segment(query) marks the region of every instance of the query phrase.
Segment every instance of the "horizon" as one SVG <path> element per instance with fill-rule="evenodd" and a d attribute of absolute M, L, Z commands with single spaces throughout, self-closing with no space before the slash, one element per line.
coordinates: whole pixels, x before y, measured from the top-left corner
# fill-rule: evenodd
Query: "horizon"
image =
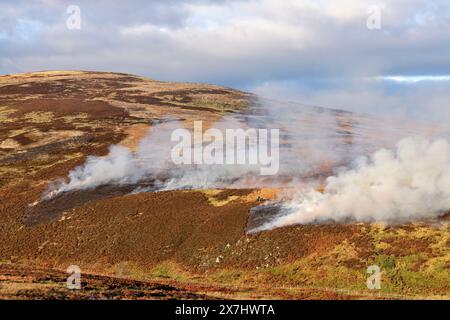
<path fill-rule="evenodd" d="M 3 1 L 0 6 L 3 15 L 0 21 L 0 74 L 10 74 L 42 70 L 89 70 L 135 74 L 162 81 L 206 83 L 229 87 L 258 94 L 270 98 L 370 114 L 391 115 L 435 122 L 439 122 L 449 116 L 450 86 L 450 61 L 444 58 L 450 54 L 450 35 L 446 31 L 450 25 L 450 4 L 442 0 L 431 3 L 424 0 L 382 2 L 347 0 L 337 4 L 330 1 L 313 2 L 309 0 L 280 2 L 271 0 L 195 1 L 176 0 L 165 2 L 130 1 L 125 4 L 101 1 L 93 3 L 83 0 L 71 2 L 42 0 L 31 3 L 22 1 Z"/>

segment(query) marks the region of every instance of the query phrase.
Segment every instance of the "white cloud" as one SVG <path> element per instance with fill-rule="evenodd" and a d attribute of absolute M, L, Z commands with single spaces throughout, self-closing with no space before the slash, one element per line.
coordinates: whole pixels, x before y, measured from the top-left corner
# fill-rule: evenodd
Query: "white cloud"
<path fill-rule="evenodd" d="M 163 32 L 167 32 L 170 30 L 164 27 L 159 27 L 154 25 L 148 24 L 144 24 L 142 25 L 138 25 L 130 27 L 125 27 L 121 29 L 121 34 L 125 36 L 141 36 L 150 35 L 154 33 Z"/>
<path fill-rule="evenodd" d="M 435 75 L 426 75 L 408 76 L 404 76 L 398 75 L 400 76 L 388 76 L 380 77 L 376 78 L 376 79 L 393 81 L 403 83 L 415 83 L 425 81 L 450 81 L 450 75 L 441 75 L 443 76 Z"/>

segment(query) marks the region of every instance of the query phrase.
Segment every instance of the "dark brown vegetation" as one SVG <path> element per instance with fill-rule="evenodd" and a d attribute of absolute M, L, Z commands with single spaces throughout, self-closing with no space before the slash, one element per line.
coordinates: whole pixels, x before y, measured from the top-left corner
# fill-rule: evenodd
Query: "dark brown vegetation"
<path fill-rule="evenodd" d="M 248 235 L 249 209 L 260 204 L 261 190 L 207 190 L 128 194 L 135 186 L 107 186 L 91 190 L 69 193 L 34 207 L 28 206 L 39 199 L 51 181 L 65 177 L 70 170 L 83 163 L 88 155 L 106 155 L 109 145 L 119 143 L 134 148 L 140 135 L 156 121 L 173 117 L 187 121 L 200 118 L 206 121 L 217 121 L 224 113 L 242 111 L 251 96 L 238 91 L 207 85 L 166 83 L 122 74 L 87 72 L 47 72 L 0 77 L 0 297 L 30 299 L 41 298 L 74 299 L 111 298 L 140 299 L 178 298 L 197 299 L 214 297 L 245 298 L 311 298 L 334 299 L 359 298 L 448 297 L 450 250 L 448 220 L 433 225 L 417 224 L 390 227 L 363 224 L 341 225 L 310 225 L 296 226 Z M 366 290 L 366 267 L 377 263 L 383 270 L 383 289 L 380 294 Z M 69 291 L 64 288 L 67 265 L 80 265 L 83 272 L 83 291 Z"/>

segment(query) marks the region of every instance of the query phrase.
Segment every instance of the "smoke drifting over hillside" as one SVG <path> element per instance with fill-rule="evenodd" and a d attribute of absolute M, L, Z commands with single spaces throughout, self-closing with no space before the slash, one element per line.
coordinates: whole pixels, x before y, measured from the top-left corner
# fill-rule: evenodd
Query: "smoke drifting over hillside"
<path fill-rule="evenodd" d="M 282 208 L 282 214 L 274 220 L 258 229 L 263 230 L 295 224 L 330 222 L 349 222 L 353 221 L 368 222 L 379 221 L 391 223 L 409 222 L 415 219 L 432 218 L 443 215 L 450 210 L 450 145 L 445 139 L 439 139 L 433 142 L 420 138 L 406 138 L 399 142 L 395 151 L 382 149 L 374 153 L 370 158 L 362 157 L 357 160 L 353 169 L 343 171 L 337 175 L 327 178 L 324 192 L 312 191 L 303 195 L 297 195 L 294 200 L 284 204 Z"/>
<path fill-rule="evenodd" d="M 170 137 L 170 133 L 179 126 L 174 122 L 168 122 L 154 125 L 147 136 L 140 142 L 136 151 L 134 152 L 125 147 L 114 145 L 110 147 L 108 155 L 101 157 L 92 156 L 88 157 L 84 165 L 78 167 L 71 171 L 66 179 L 52 183 L 44 196 L 44 200 L 50 199 L 64 192 L 87 189 L 92 189 L 102 185 L 111 184 L 117 184 L 121 185 L 134 184 L 149 176 L 162 171 L 169 160 L 170 152 L 170 145 L 166 143 Z"/>
<path fill-rule="evenodd" d="M 279 172 L 272 176 L 260 176 L 260 165 L 248 164 L 174 164 L 171 158 L 172 147 L 171 135 L 175 130 L 191 125 L 182 121 L 174 120 L 153 125 L 148 134 L 140 143 L 135 152 L 120 146 L 112 146 L 108 155 L 103 157 L 89 157 L 84 165 L 73 169 L 66 179 L 52 183 L 42 200 L 49 200 L 64 192 L 96 188 L 103 185 L 136 185 L 135 192 L 182 189 L 245 188 L 277 187 L 297 190 L 292 198 L 282 200 L 282 214 L 259 228 L 264 230 L 293 224 L 358 221 L 369 222 L 374 221 L 403 222 L 415 219 L 438 217 L 450 208 L 450 144 L 442 139 L 430 142 L 424 138 L 408 138 L 400 141 L 394 151 L 382 148 L 390 148 L 403 137 L 421 134 L 428 136 L 435 135 L 427 127 L 409 126 L 355 114 L 295 104 L 264 100 L 259 100 L 243 114 L 231 114 L 212 126 L 218 130 L 258 128 L 268 129 L 275 128 L 280 129 L 279 154 Z M 254 146 L 247 145 L 240 152 L 250 152 Z M 315 191 L 316 186 L 325 185 L 324 192 Z M 142 181 L 149 182 L 142 186 Z"/>
<path fill-rule="evenodd" d="M 334 165 L 342 163 L 348 156 L 349 146 L 338 140 L 346 137 L 337 131 L 340 125 L 336 112 L 298 105 L 284 104 L 278 102 L 261 100 L 253 104 L 246 114 L 233 114 L 226 116 L 220 121 L 209 125 L 222 132 L 231 129 L 241 129 L 245 131 L 251 128 L 260 129 L 280 129 L 279 154 L 279 172 L 273 176 L 260 176 L 261 164 L 187 164 L 175 165 L 171 159 L 171 152 L 175 144 L 171 140 L 171 134 L 176 130 L 193 124 L 172 119 L 168 122 L 153 125 L 148 134 L 140 143 L 135 152 L 121 146 L 111 146 L 109 154 L 103 157 L 89 157 L 85 164 L 72 170 L 66 179 L 52 183 L 44 196 L 44 200 L 50 199 L 64 192 L 95 188 L 102 185 L 111 184 L 127 185 L 146 180 L 153 180 L 153 186 L 148 188 L 138 188 L 137 191 L 156 190 L 224 188 L 249 188 L 271 186 L 296 186 L 303 179 L 325 170 L 329 171 Z M 261 148 L 248 142 L 243 148 L 236 145 L 236 154 L 249 154 Z M 269 146 L 268 153 L 273 157 L 275 153 Z M 272 143 L 272 136 L 268 142 Z M 357 147 L 355 142 L 352 148 Z"/>
<path fill-rule="evenodd" d="M 257 164 L 205 164 L 201 163 L 181 164 L 177 165 L 172 161 L 171 156 L 175 144 L 171 141 L 173 132 L 184 128 L 183 122 L 176 120 L 153 125 L 147 135 L 140 143 L 135 153 L 127 148 L 117 145 L 110 146 L 108 155 L 101 157 L 89 157 L 84 165 L 78 167 L 71 171 L 67 178 L 51 183 L 42 200 L 49 200 L 62 193 L 79 190 L 92 189 L 104 185 L 112 184 L 121 185 L 133 185 L 143 181 L 152 182 L 150 187 L 137 186 L 135 192 L 140 192 L 160 190 L 191 189 L 226 188 L 231 186 L 237 188 L 247 186 L 246 181 L 252 177 L 257 177 L 260 173 L 261 166 Z M 248 129 L 245 125 L 232 117 L 215 124 L 216 128 L 230 129 L 239 128 Z M 237 144 L 236 154 L 253 152 L 256 147 L 247 143 L 244 148 L 239 149 Z M 195 150 L 201 146 L 193 145 L 191 154 Z M 218 144 L 224 142 L 219 140 Z"/>

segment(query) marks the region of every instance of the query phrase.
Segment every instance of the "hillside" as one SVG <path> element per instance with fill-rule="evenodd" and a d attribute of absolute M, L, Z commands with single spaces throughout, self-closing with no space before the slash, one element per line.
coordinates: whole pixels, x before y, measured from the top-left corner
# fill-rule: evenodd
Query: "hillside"
<path fill-rule="evenodd" d="M 225 115 L 244 113 L 254 101 L 254 95 L 212 85 L 163 82 L 125 74 L 94 72 L 56 71 L 0 76 L 0 261 L 0 297 L 30 298 L 35 297 L 82 298 L 107 296 L 108 286 L 119 287 L 116 296 L 131 298 L 203 298 L 207 297 L 320 299 L 339 298 L 450 298 L 450 233 L 448 215 L 439 221 L 390 226 L 375 224 L 313 224 L 292 226 L 254 234 L 246 234 L 250 209 L 260 204 L 262 199 L 273 199 L 279 190 L 251 188 L 218 190 L 175 190 L 132 194 L 128 187 L 107 186 L 70 193 L 34 208 L 29 205 L 39 200 L 51 181 L 67 176 L 70 170 L 84 163 L 88 156 L 105 156 L 110 145 L 117 144 L 134 150 L 152 125 L 176 119 L 189 123 L 198 118 L 213 124 Z M 82 285 L 92 287 L 92 293 L 82 292 L 75 294 L 64 289 L 64 271 L 70 265 L 79 265 L 86 276 Z M 382 291 L 371 291 L 366 288 L 367 266 L 378 264 L 383 271 Z M 343 144 L 347 143 L 353 129 L 346 121 L 351 115 L 336 113 L 338 129 L 350 133 L 342 137 Z M 367 142 L 384 123 L 377 123 L 372 127 L 364 127 Z"/>

